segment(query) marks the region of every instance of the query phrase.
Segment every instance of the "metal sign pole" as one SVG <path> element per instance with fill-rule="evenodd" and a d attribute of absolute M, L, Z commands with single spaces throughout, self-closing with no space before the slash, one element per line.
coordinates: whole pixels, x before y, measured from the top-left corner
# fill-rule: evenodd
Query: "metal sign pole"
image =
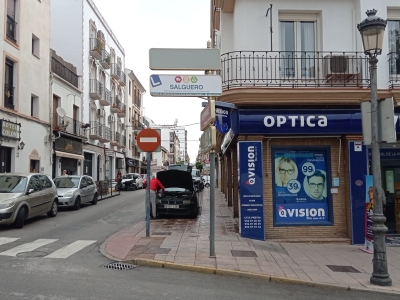
<path fill-rule="evenodd" d="M 151 152 L 147 152 L 147 178 L 146 197 L 146 237 L 149 237 L 150 235 L 150 183 L 151 177 L 150 179 L 151 165 Z M 152 216 L 155 217 L 157 216 Z"/>
<path fill-rule="evenodd" d="M 215 257 L 215 152 L 212 150 L 209 155 L 210 159 L 210 257 Z"/>

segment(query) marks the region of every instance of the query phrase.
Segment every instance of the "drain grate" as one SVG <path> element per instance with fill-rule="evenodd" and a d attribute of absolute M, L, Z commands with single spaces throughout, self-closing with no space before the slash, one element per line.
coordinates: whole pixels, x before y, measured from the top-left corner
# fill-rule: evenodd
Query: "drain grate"
<path fill-rule="evenodd" d="M 172 250 L 169 248 L 151 248 L 147 249 L 144 253 L 149 254 L 167 254 Z"/>
<path fill-rule="evenodd" d="M 138 266 L 136 265 L 126 263 L 114 262 L 115 263 L 111 263 L 103 266 L 106 268 L 118 270 L 127 270 L 132 269 Z"/>
<path fill-rule="evenodd" d="M 173 233 L 169 232 L 156 232 L 152 233 L 152 235 L 170 235 Z"/>
<path fill-rule="evenodd" d="M 362 273 L 356 269 L 355 268 L 351 266 L 347 266 L 331 265 L 325 265 L 329 268 L 334 272 L 338 272 L 355 273 Z"/>
<path fill-rule="evenodd" d="M 258 257 L 256 253 L 253 251 L 234 250 L 231 250 L 231 252 L 232 256 L 237 257 Z"/>

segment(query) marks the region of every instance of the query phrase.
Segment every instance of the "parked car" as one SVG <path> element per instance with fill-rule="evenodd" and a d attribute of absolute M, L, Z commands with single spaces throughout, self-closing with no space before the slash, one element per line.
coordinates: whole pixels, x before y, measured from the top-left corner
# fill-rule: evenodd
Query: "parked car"
<path fill-rule="evenodd" d="M 190 172 L 179 170 L 167 170 L 165 171 L 161 171 L 157 173 L 157 177 L 161 182 L 165 189 L 163 194 L 158 194 L 156 198 L 156 206 L 157 216 L 162 215 L 188 215 L 193 217 L 197 217 L 200 208 L 199 203 Z"/>
<path fill-rule="evenodd" d="M 147 188 L 147 174 L 141 174 L 143 187 L 144 189 Z"/>
<path fill-rule="evenodd" d="M 210 175 L 204 175 L 203 177 L 202 175 L 204 186 L 207 188 L 211 187 L 210 186 Z"/>
<path fill-rule="evenodd" d="M 135 190 L 143 188 L 143 183 L 142 178 L 140 174 L 134 173 L 128 173 L 124 175 L 123 175 L 121 179 L 117 184 L 115 188 L 117 189 L 115 190 Z"/>
<path fill-rule="evenodd" d="M 98 193 L 97 188 L 95 182 L 92 177 L 85 175 L 81 176 L 60 176 L 55 178 L 54 181 L 55 187 L 56 185 L 59 201 L 59 205 L 66 207 L 72 207 L 78 211 L 83 203 L 91 203 L 92 205 L 96 205 L 98 200 Z"/>
<path fill-rule="evenodd" d="M 10 173 L 5 174 L 0 174 L 0 224 L 12 224 L 17 228 L 22 228 L 26 220 L 45 213 L 50 217 L 55 217 L 58 212 L 58 200 L 56 187 L 47 175 L 26 173 L 22 174 Z"/>
<path fill-rule="evenodd" d="M 194 184 L 196 185 L 199 191 L 202 191 L 204 188 L 204 183 L 202 179 L 202 177 L 200 173 L 200 170 L 196 169 L 192 169 L 192 171 L 191 172 Z"/>

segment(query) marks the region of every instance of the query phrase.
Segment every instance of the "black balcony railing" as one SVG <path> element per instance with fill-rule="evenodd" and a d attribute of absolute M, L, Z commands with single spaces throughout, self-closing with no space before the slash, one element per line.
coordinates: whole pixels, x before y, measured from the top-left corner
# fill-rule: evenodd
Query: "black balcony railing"
<path fill-rule="evenodd" d="M 95 121 L 91 121 L 90 124 L 90 135 L 95 136 L 100 136 L 100 128 L 101 124 Z"/>
<path fill-rule="evenodd" d="M 222 85 L 224 90 L 235 88 L 248 87 L 288 87 L 292 88 L 313 87 L 369 87 L 368 59 L 363 53 L 351 52 L 295 52 L 263 51 L 237 51 L 235 52 L 226 53 L 221 56 L 221 67 Z"/>
<path fill-rule="evenodd" d="M 110 103 L 111 101 L 111 93 L 107 88 L 103 87 L 103 92 L 102 99 L 105 100 Z"/>
<path fill-rule="evenodd" d="M 118 144 L 121 144 L 121 134 L 118 132 L 114 132 L 113 140 Z"/>
<path fill-rule="evenodd" d="M 79 76 L 73 72 L 52 56 L 51 66 L 51 70 L 56 74 L 74 86 L 78 88 L 79 88 Z"/>
<path fill-rule="evenodd" d="M 104 48 L 102 51 L 102 58 L 100 62 L 103 64 L 104 63 L 108 65 L 109 68 L 111 64 L 111 56 Z"/>
<path fill-rule="evenodd" d="M 389 60 L 388 58 L 389 64 L 389 88 L 391 89 L 396 88 L 400 88 L 400 52 L 392 52 L 388 54 Z"/>
<path fill-rule="evenodd" d="M 105 44 L 101 39 L 95 38 L 90 38 L 90 50 L 93 56 L 94 53 L 95 58 L 100 59 L 102 58 L 102 53 L 105 48 Z"/>
<path fill-rule="evenodd" d="M 84 136 L 85 132 L 84 128 L 85 128 L 83 123 L 66 116 L 65 117 L 61 117 L 53 118 L 53 129 L 58 131 L 62 131 L 70 133 L 74 135 L 80 136 Z"/>
<path fill-rule="evenodd" d="M 13 18 L 7 15 L 7 25 L 6 34 L 7 38 L 8 38 L 13 41 L 16 42 L 17 36 L 17 28 L 16 30 L 17 24 Z"/>
<path fill-rule="evenodd" d="M 6 84 L 5 83 L 4 92 L 4 106 L 11 109 L 14 109 L 14 87 L 10 85 Z"/>
<path fill-rule="evenodd" d="M 95 79 L 90 79 L 90 93 L 92 94 L 96 94 L 100 96 L 102 95 L 102 92 L 103 88 L 101 82 Z"/>
<path fill-rule="evenodd" d="M 119 98 L 116 100 L 117 108 L 119 109 L 119 113 L 124 113 L 125 115 L 126 111 L 126 106 Z"/>
<path fill-rule="evenodd" d="M 112 63 L 111 66 L 111 76 L 118 76 L 120 79 L 121 75 L 121 69 L 119 65 L 115 63 Z"/>
<path fill-rule="evenodd" d="M 123 84 L 124 85 L 126 85 L 126 76 L 124 72 L 122 71 L 120 71 L 119 78 L 120 76 L 119 82 Z"/>

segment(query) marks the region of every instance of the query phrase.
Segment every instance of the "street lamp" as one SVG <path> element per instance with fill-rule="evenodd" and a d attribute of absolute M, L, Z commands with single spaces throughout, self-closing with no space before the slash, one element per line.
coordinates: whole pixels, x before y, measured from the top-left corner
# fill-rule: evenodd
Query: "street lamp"
<path fill-rule="evenodd" d="M 382 191 L 381 176 L 380 153 L 378 137 L 378 105 L 377 82 L 377 55 L 381 55 L 385 28 L 386 28 L 387 21 L 376 16 L 377 11 L 375 9 L 366 11 L 368 17 L 361 22 L 357 27 L 361 35 L 364 48 L 364 53 L 369 56 L 370 70 L 371 94 L 371 138 L 372 158 L 374 197 L 374 204 L 372 220 L 373 224 L 371 228 L 373 234 L 374 242 L 373 272 L 369 283 L 381 286 L 392 286 L 392 281 L 388 273 L 385 239 L 385 235 L 387 228 L 383 223 L 387 220 L 383 214 L 382 203 L 383 196 Z"/>

